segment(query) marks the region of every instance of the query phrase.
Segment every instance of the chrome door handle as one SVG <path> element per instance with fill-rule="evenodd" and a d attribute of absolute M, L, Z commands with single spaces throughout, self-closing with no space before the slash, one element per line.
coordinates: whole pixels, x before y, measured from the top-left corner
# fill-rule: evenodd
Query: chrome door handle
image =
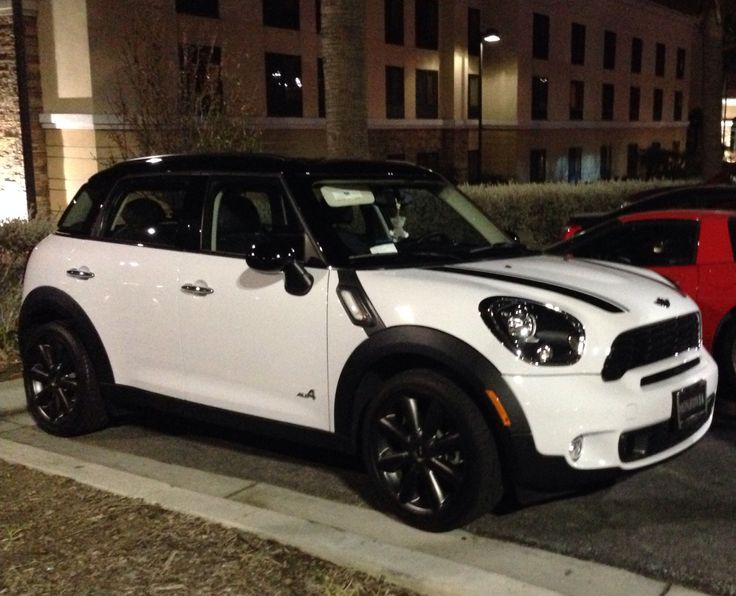
<path fill-rule="evenodd" d="M 214 290 L 206 285 L 202 285 L 197 283 L 188 283 L 181 286 L 182 291 L 191 294 L 199 296 L 204 296 L 212 294 Z"/>
<path fill-rule="evenodd" d="M 68 276 L 73 277 L 77 279 L 85 280 L 90 279 L 95 277 L 95 274 L 85 267 L 78 268 L 72 268 L 67 270 L 66 273 Z"/>

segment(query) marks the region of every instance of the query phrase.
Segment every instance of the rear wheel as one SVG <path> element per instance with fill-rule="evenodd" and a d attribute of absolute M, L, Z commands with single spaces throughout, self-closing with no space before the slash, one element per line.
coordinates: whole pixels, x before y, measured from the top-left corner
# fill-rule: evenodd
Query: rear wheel
<path fill-rule="evenodd" d="M 487 511 L 500 500 L 502 493 L 501 471 L 494 440 L 481 412 L 458 386 L 448 379 L 430 370 L 418 369 L 401 373 L 390 379 L 368 407 L 363 422 L 363 456 L 380 498 L 385 506 L 409 524 L 428 531 L 445 531 L 461 526 Z"/>
<path fill-rule="evenodd" d="M 62 324 L 54 322 L 42 325 L 31 331 L 24 343 L 23 357 L 24 379 L 28 408 L 39 427 L 52 434 L 70 436 L 98 430 L 108 424 L 108 416 L 102 400 L 94 369 L 86 349 L 73 333 Z"/>

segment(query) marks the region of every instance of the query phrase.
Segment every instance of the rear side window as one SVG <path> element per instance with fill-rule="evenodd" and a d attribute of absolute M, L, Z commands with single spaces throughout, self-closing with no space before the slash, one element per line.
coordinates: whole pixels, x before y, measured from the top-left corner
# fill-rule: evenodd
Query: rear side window
<path fill-rule="evenodd" d="M 204 181 L 204 177 L 164 176 L 152 176 L 126 179 L 117 184 L 113 192 L 112 209 L 107 218 L 103 232 L 103 238 L 118 242 L 155 247 L 188 250 L 198 250 L 200 243 L 200 236 Z"/>
<path fill-rule="evenodd" d="M 74 236 L 89 236 L 95 219 L 99 211 L 99 202 L 94 199 L 92 190 L 88 185 L 84 185 L 78 192 L 72 200 L 60 219 L 58 226 L 57 231 L 66 234 Z"/>
<path fill-rule="evenodd" d="M 579 257 L 613 261 L 643 267 L 655 267 L 693 265 L 696 261 L 699 226 L 698 222 L 687 220 L 661 220 L 624 223 L 618 226 L 595 232 L 571 251 L 574 256 Z"/>

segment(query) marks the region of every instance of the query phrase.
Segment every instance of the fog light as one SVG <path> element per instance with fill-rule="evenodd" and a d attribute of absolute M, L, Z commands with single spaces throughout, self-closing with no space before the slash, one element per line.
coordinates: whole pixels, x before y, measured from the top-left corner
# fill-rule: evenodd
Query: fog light
<path fill-rule="evenodd" d="M 583 437 L 578 435 L 570 444 L 568 450 L 570 456 L 573 462 L 577 462 L 581 456 L 583 445 Z"/>

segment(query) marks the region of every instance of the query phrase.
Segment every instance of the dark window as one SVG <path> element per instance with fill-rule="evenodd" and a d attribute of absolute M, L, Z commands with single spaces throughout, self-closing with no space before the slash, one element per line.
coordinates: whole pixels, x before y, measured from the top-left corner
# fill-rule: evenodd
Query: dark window
<path fill-rule="evenodd" d="M 662 121 L 663 103 L 663 89 L 654 89 L 653 98 L 653 104 L 652 119 L 655 121 Z"/>
<path fill-rule="evenodd" d="M 321 13 L 321 0 L 315 0 L 315 19 L 316 33 L 321 33 L 322 24 Z"/>
<path fill-rule="evenodd" d="M 546 120 L 548 116 L 547 114 L 548 102 L 549 82 L 547 77 L 532 77 L 532 120 Z"/>
<path fill-rule="evenodd" d="M 147 246 L 191 250 L 197 250 L 199 245 L 204 177 L 165 176 L 130 178 L 119 183 L 114 190 L 113 209 L 104 227 L 103 237 L 113 241 Z"/>
<path fill-rule="evenodd" d="M 641 91 L 639 87 L 630 86 L 629 103 L 629 121 L 638 121 L 639 119 L 640 105 Z"/>
<path fill-rule="evenodd" d="M 384 14 L 385 42 L 390 44 L 403 45 L 404 41 L 404 0 L 385 0 L 384 5 Z"/>
<path fill-rule="evenodd" d="M 584 82 L 580 81 L 572 80 L 570 84 L 570 97 L 569 116 L 570 120 L 582 120 L 584 111 Z"/>
<path fill-rule="evenodd" d="M 416 117 L 433 119 L 438 117 L 438 71 L 417 69 L 416 74 Z"/>
<path fill-rule="evenodd" d="M 205 210 L 204 241 L 204 250 L 214 253 L 238 256 L 245 255 L 252 245 L 269 237 L 278 237 L 301 252 L 296 258 L 302 258 L 305 241 L 303 231 L 291 208 L 280 183 L 273 179 L 228 177 L 220 180 L 215 179 L 211 187 Z"/>
<path fill-rule="evenodd" d="M 204 114 L 221 108 L 223 97 L 221 73 L 221 48 L 214 46 L 182 45 L 179 49 L 180 78 L 182 99 L 193 112 L 200 114 Z"/>
<path fill-rule="evenodd" d="M 630 143 L 627 147 L 627 178 L 634 178 L 638 177 L 639 160 L 640 158 L 639 153 L 639 149 L 638 144 L 634 143 Z"/>
<path fill-rule="evenodd" d="M 439 171 L 439 152 L 418 152 L 417 155 L 417 165 L 431 169 L 435 171 Z"/>
<path fill-rule="evenodd" d="M 582 168 L 582 147 L 571 147 L 568 151 L 568 182 L 578 182 L 581 180 Z"/>
<path fill-rule="evenodd" d="M 631 40 L 631 72 L 635 73 L 637 74 L 641 72 L 641 56 L 644 48 L 644 44 L 640 38 L 636 37 Z"/>
<path fill-rule="evenodd" d="M 681 91 L 677 91 L 674 93 L 673 116 L 673 120 L 677 121 L 681 121 L 683 116 L 683 94 Z"/>
<path fill-rule="evenodd" d="M 640 221 L 613 224 L 594 233 L 572 250 L 573 256 L 619 262 L 644 267 L 693 265 L 696 260 L 699 226 L 697 222 L 688 220 L 660 220 L 654 221 Z"/>
<path fill-rule="evenodd" d="M 605 30 L 604 35 L 603 69 L 611 70 L 615 69 L 616 55 L 616 43 L 617 37 L 615 32 Z"/>
<path fill-rule="evenodd" d="M 439 29 L 438 0 L 415 0 L 415 23 L 416 47 L 426 49 L 430 49 L 434 50 L 438 49 Z"/>
<path fill-rule="evenodd" d="M 659 43 L 656 44 L 655 65 L 655 76 L 664 76 L 665 72 L 666 62 L 666 45 Z"/>
<path fill-rule="evenodd" d="M 601 106 L 601 120 L 613 120 L 614 114 L 615 88 L 613 84 L 605 83 L 602 85 Z"/>
<path fill-rule="evenodd" d="M 176 0 L 175 7 L 175 11 L 180 14 L 186 14 L 196 16 L 214 18 L 219 18 L 219 0 Z"/>
<path fill-rule="evenodd" d="M 301 57 L 283 54 L 265 53 L 265 62 L 266 91 L 267 99 L 267 115 L 279 117 L 299 117 L 303 116 Z"/>
<path fill-rule="evenodd" d="M 683 48 L 677 48 L 676 61 L 676 79 L 683 79 L 685 74 L 686 54 L 686 50 Z"/>
<path fill-rule="evenodd" d="M 263 22 L 264 26 L 300 30 L 299 0 L 263 0 L 262 4 L 263 12 Z"/>
<path fill-rule="evenodd" d="M 585 50 L 586 28 L 583 24 L 573 23 L 571 29 L 571 63 L 577 65 L 583 65 L 585 61 Z"/>
<path fill-rule="evenodd" d="M 325 90 L 324 67 L 324 60 L 319 57 L 318 62 L 317 78 L 318 84 L 318 116 L 323 119 L 326 115 Z"/>
<path fill-rule="evenodd" d="M 542 59 L 548 59 L 549 55 L 550 21 L 549 15 L 533 13 L 533 45 L 532 52 L 533 58 Z"/>
<path fill-rule="evenodd" d="M 480 83 L 479 75 L 473 74 L 468 74 L 468 106 L 467 110 L 468 112 L 467 117 L 470 119 L 476 119 L 480 117 L 480 112 L 479 81 Z"/>
<path fill-rule="evenodd" d="M 391 66 L 387 66 L 385 71 L 386 85 L 386 118 L 405 118 L 404 88 L 404 69 L 401 67 Z"/>
<path fill-rule="evenodd" d="M 481 24 L 481 13 L 479 9 L 473 8 L 468 8 L 468 30 L 467 32 L 468 54 L 476 56 L 480 53 L 481 34 L 480 30 Z"/>
<path fill-rule="evenodd" d="M 612 145 L 602 145 L 600 148 L 600 154 L 599 175 L 602 180 L 609 180 L 612 175 Z"/>
<path fill-rule="evenodd" d="M 532 149 L 530 152 L 529 175 L 530 182 L 542 183 L 546 181 L 546 150 L 542 149 Z"/>

